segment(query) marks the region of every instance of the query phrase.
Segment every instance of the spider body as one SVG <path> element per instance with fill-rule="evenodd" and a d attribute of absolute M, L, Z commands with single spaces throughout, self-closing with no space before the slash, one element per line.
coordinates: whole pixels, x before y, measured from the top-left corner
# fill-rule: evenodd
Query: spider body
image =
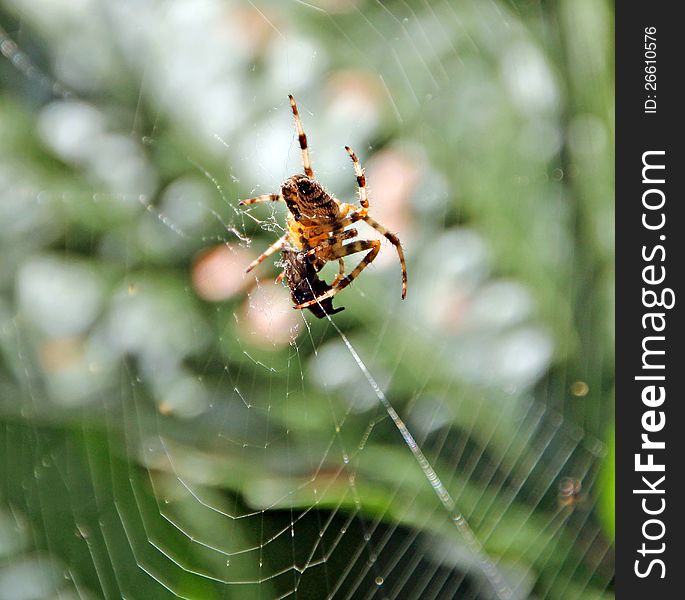
<path fill-rule="evenodd" d="M 280 193 L 263 195 L 239 202 L 244 205 L 273 201 L 284 201 L 288 209 L 288 214 L 285 234 L 268 248 L 246 268 L 247 273 L 269 256 L 288 244 L 308 257 L 309 266 L 300 272 L 302 279 L 316 285 L 316 297 L 306 298 L 302 301 L 292 294 L 297 309 L 308 308 L 322 303 L 349 285 L 378 255 L 381 243 L 377 240 L 357 240 L 345 242 L 357 237 L 357 230 L 347 227 L 359 221 L 364 221 L 388 239 L 396 248 L 402 269 L 402 299 L 406 296 L 407 277 L 403 250 L 399 238 L 370 216 L 365 177 L 356 155 L 349 147 L 345 148 L 353 162 L 359 191 L 360 206 L 344 203 L 328 193 L 315 178 L 312 170 L 306 138 L 293 97 L 289 97 L 301 151 L 304 173 L 291 176 L 282 184 Z M 339 271 L 330 287 L 319 279 L 317 273 L 329 261 L 338 261 Z M 365 256 L 349 274 L 345 274 L 345 257 L 359 252 L 366 252 Z M 278 277 L 277 282 L 289 275 L 286 270 Z M 292 293 L 293 287 L 289 278 L 289 283 Z"/>
<path fill-rule="evenodd" d="M 565 477 L 560 481 L 558 495 L 558 502 L 561 507 L 573 507 L 584 502 L 585 498 L 585 495 L 582 491 L 582 482 L 578 479 L 569 477 Z"/>
<path fill-rule="evenodd" d="M 299 174 L 291 177 L 281 185 L 281 194 L 288 208 L 287 227 L 289 242 L 300 250 L 309 250 L 316 247 L 327 237 L 332 225 L 338 223 L 344 216 L 339 203 L 321 185 L 318 181 L 305 175 Z"/>
<path fill-rule="evenodd" d="M 292 221 L 306 223 L 310 225 L 323 225 L 332 223 L 340 218 L 340 206 L 335 200 L 321 185 L 317 180 L 302 174 L 298 174 L 287 179 L 281 186 L 281 193 L 290 213 L 289 217 Z"/>

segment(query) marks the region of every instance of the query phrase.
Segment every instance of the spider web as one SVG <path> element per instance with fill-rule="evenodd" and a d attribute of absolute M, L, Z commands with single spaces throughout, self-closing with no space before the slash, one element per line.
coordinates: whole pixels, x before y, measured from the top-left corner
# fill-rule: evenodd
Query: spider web
<path fill-rule="evenodd" d="M 610 87 L 601 71 L 602 37 L 612 24 L 607 6 L 561 5 L 552 16 L 531 4 L 498 2 L 180 2 L 54 3 L 5 1 L 0 43 L 5 106 L 0 115 L 6 150 L 0 152 L 3 276 L 0 302 L 2 481 L 0 504 L 0 597 L 86 598 L 611 598 L 613 550 L 603 520 L 612 389 L 611 272 Z M 355 198 L 355 177 L 342 145 L 350 144 L 367 170 L 372 215 L 401 236 L 409 262 L 409 298 L 402 303 L 395 249 L 384 243 L 380 257 L 334 303 L 346 310 L 327 320 L 294 309 L 269 260 L 249 277 L 241 270 L 283 231 L 283 206 L 236 207 L 238 199 L 277 190 L 282 179 L 301 170 L 286 93 L 297 98 L 317 177 L 341 199 Z M 592 84 L 595 100 L 579 92 Z"/>

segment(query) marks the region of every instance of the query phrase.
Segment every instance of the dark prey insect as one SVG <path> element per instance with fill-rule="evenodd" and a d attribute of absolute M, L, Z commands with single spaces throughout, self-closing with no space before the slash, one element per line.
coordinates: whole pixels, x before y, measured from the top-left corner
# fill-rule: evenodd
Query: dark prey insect
<path fill-rule="evenodd" d="M 309 156 L 307 141 L 294 98 L 289 96 L 300 146 L 304 173 L 291 176 L 282 184 L 280 193 L 268 194 L 241 201 L 241 206 L 272 201 L 284 201 L 288 209 L 286 233 L 269 247 L 246 268 L 248 272 L 287 243 L 295 249 L 312 258 L 312 266 L 315 275 L 328 261 L 338 261 L 339 271 L 330 286 L 322 282 L 318 282 L 329 288 L 324 291 L 320 284 L 320 295 L 298 302 L 294 308 L 300 309 L 311 307 L 330 298 L 349 285 L 378 255 L 380 248 L 379 240 L 353 240 L 358 234 L 356 229 L 347 227 L 362 220 L 378 231 L 396 247 L 402 271 L 402 298 L 406 298 L 407 282 L 405 258 L 399 238 L 368 215 L 369 203 L 364 172 L 355 154 L 349 147 L 345 147 L 353 163 L 359 191 L 360 207 L 339 200 L 329 194 L 314 177 Z M 345 257 L 360 252 L 368 252 L 349 274 L 345 274 Z M 286 276 L 282 272 L 277 281 Z"/>
<path fill-rule="evenodd" d="M 286 244 L 281 251 L 283 261 L 284 275 L 289 287 L 294 305 L 300 305 L 323 295 L 330 290 L 331 286 L 319 278 L 315 265 L 315 258 L 302 251 L 298 251 Z M 306 307 L 317 317 L 320 318 L 340 312 L 345 307 L 333 308 L 333 300 L 329 297 Z"/>

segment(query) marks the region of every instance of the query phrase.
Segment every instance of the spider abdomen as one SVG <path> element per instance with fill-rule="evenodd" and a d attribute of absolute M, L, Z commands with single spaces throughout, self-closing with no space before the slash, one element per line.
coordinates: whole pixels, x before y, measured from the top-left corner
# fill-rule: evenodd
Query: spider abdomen
<path fill-rule="evenodd" d="M 320 224 L 334 222 L 339 217 L 339 207 L 335 200 L 321 185 L 318 181 L 305 175 L 299 174 L 291 177 L 284 182 L 281 187 L 281 193 L 290 212 L 296 221 L 309 221 Z"/>

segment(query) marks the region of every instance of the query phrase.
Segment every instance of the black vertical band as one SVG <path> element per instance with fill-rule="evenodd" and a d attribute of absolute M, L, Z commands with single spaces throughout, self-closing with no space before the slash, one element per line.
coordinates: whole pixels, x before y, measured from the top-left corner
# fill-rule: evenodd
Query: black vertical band
<path fill-rule="evenodd" d="M 682 285 L 683 237 L 680 207 L 685 200 L 681 181 L 685 164 L 681 148 L 683 100 L 677 88 L 682 79 L 683 29 L 671 2 L 622 2 L 616 4 L 616 229 L 617 238 L 616 310 L 616 347 L 617 369 L 616 404 L 616 508 L 617 598 L 683 598 L 682 556 L 685 550 L 685 487 L 680 479 L 685 464 L 684 377 L 682 305 L 685 301 Z"/>

